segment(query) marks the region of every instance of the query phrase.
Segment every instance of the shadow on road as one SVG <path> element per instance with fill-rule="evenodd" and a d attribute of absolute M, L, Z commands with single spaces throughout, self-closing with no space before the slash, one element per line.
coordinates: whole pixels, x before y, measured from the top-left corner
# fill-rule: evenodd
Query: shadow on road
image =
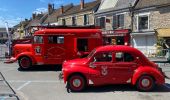
<path fill-rule="evenodd" d="M 129 84 L 125 85 L 114 85 L 100 86 L 95 87 L 91 86 L 86 88 L 83 92 L 79 92 L 82 93 L 88 93 L 92 92 L 92 93 L 96 92 L 96 93 L 111 92 L 134 92 L 138 91 L 135 87 Z M 150 93 L 155 93 L 166 92 L 170 92 L 170 84 L 166 84 L 161 86 L 156 86 L 154 90 L 149 92 Z"/>
<path fill-rule="evenodd" d="M 61 71 L 62 67 L 61 65 L 44 65 L 40 66 L 34 66 L 28 69 L 23 70 L 19 68 L 18 67 L 18 71 L 30 72 L 31 71 Z"/>
<path fill-rule="evenodd" d="M 95 87 L 91 86 L 86 89 L 84 89 L 86 90 L 82 92 L 86 93 L 93 92 L 99 92 L 97 93 L 104 92 L 109 92 L 122 91 L 120 92 L 129 91 L 136 91 L 134 87 L 128 84 L 129 85 L 113 85 L 99 86 Z"/>

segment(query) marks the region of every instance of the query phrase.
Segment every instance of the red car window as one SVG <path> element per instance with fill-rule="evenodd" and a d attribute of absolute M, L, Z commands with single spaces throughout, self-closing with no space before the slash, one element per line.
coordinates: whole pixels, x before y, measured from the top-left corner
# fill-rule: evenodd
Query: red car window
<path fill-rule="evenodd" d="M 119 52 L 118 51 L 115 55 L 116 62 L 130 62 L 134 61 L 134 57 L 129 53 Z"/>
<path fill-rule="evenodd" d="M 102 53 L 97 53 L 94 57 L 94 62 L 111 62 L 112 60 L 112 53 L 110 52 L 100 52 Z"/>

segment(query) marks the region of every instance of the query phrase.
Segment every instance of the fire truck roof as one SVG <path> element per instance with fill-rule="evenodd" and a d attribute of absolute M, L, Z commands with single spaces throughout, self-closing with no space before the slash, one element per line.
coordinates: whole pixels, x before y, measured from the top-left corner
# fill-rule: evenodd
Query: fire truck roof
<path fill-rule="evenodd" d="M 37 31 L 33 34 L 36 35 L 53 35 L 64 34 L 62 35 L 67 34 L 82 34 L 83 33 L 88 34 L 101 33 L 101 30 L 99 29 L 44 29 Z"/>

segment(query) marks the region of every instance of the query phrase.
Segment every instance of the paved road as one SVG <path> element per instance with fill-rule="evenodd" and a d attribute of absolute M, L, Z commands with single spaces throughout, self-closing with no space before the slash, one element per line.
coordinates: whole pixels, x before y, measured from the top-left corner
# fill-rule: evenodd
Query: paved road
<path fill-rule="evenodd" d="M 20 71 L 18 70 L 18 66 L 16 63 L 12 64 L 4 64 L 1 60 L 0 62 L 0 70 L 6 79 L 17 93 L 21 100 L 81 100 L 131 100 L 169 100 L 170 96 L 170 80 L 166 80 L 166 85 L 157 87 L 154 92 L 139 92 L 135 90 L 132 86 L 128 85 L 115 85 L 111 86 L 95 87 L 90 87 L 83 92 L 77 93 L 67 93 L 65 86 L 62 81 L 58 80 L 58 76 L 60 72 L 60 71 L 57 67 L 57 66 L 53 67 L 47 66 L 41 67 L 37 67 L 31 70 L 27 71 Z M 164 71 L 170 76 L 170 65 L 160 65 L 162 66 Z M 4 98 L 0 97 L 0 100 L 4 100 Z M 0 93 L 3 92 L 0 88 Z"/>

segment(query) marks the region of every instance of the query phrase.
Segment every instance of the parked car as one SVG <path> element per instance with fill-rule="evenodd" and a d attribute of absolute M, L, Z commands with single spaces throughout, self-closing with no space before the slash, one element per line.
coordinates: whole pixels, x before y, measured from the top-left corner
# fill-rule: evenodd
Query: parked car
<path fill-rule="evenodd" d="M 161 85 L 165 83 L 165 78 L 164 74 L 158 66 L 154 63 L 150 61 L 138 50 L 132 47 L 126 46 L 115 46 L 110 45 L 106 46 L 102 46 L 95 49 L 85 58 L 78 59 L 66 61 L 63 64 L 62 71 L 64 82 L 65 83 L 67 83 L 67 88 L 68 88 L 72 91 L 82 91 L 87 86 L 91 85 L 95 86 L 113 84 L 131 84 L 135 86 L 136 86 L 139 91 L 151 91 L 157 85 Z"/>

